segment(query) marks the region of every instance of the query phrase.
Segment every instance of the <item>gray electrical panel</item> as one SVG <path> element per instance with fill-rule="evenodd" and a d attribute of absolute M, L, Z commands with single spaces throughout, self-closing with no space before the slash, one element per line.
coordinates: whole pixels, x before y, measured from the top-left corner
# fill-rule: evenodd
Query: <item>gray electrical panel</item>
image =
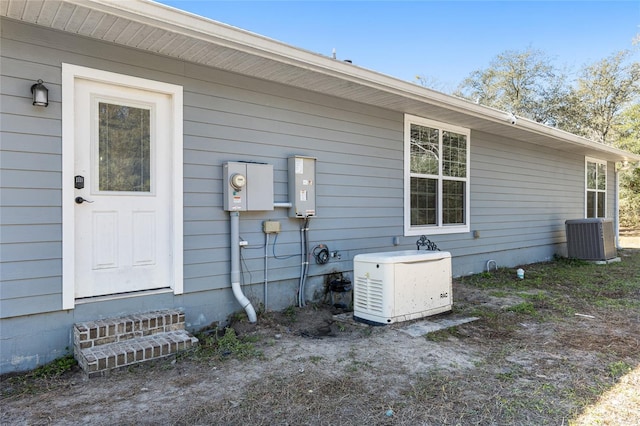
<path fill-rule="evenodd" d="M 288 168 L 289 198 L 292 205 L 290 212 L 290 217 L 295 217 L 299 218 L 304 217 L 316 216 L 316 174 L 315 167 L 317 158 L 301 156 L 294 156 L 288 158 Z"/>
<path fill-rule="evenodd" d="M 273 165 L 261 163 L 228 162 L 223 164 L 223 182 L 224 210 L 229 211 L 260 211 L 273 210 L 274 206 Z"/>

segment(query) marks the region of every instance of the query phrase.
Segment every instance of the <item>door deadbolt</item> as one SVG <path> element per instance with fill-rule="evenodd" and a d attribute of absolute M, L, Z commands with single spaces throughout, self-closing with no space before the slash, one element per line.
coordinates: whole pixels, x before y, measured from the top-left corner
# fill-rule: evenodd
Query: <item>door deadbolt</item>
<path fill-rule="evenodd" d="M 79 175 L 76 175 L 74 178 L 74 183 L 75 189 L 83 189 L 84 187 L 84 177 Z"/>

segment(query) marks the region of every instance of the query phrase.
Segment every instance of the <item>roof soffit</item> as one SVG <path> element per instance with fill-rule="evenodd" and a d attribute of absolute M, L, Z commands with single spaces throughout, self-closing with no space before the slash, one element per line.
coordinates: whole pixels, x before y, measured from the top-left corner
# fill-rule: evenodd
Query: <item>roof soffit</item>
<path fill-rule="evenodd" d="M 611 161 L 640 161 L 640 156 L 632 154 L 527 120 L 519 119 L 516 126 L 511 125 L 505 112 L 478 105 L 407 82 L 318 54 L 293 47 L 265 37 L 147 0 L 119 2 L 107 0 L 5 0 L 0 3 L 0 15 L 30 23 L 176 58 L 186 61 L 322 93 L 384 108 L 452 123 L 476 130 L 525 141 L 536 145 L 599 157 Z"/>

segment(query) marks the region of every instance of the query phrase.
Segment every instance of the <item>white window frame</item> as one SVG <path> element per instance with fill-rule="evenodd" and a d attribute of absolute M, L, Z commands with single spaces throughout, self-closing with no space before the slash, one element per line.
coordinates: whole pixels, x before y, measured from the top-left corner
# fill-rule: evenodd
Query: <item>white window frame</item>
<path fill-rule="evenodd" d="M 449 234 L 470 232 L 470 164 L 471 146 L 470 129 L 460 127 L 416 116 L 405 114 L 404 121 L 404 236 Z M 411 226 L 411 161 L 410 157 L 411 151 L 411 128 L 412 124 L 438 129 L 440 152 L 442 152 L 442 135 L 444 131 L 465 135 L 467 139 L 466 150 L 466 177 L 451 179 L 465 182 L 464 217 L 464 224 L 443 225 L 442 220 L 442 182 L 449 179 L 443 175 L 442 155 L 439 156 L 438 194 L 437 203 L 437 225 Z"/>
<path fill-rule="evenodd" d="M 595 202 L 596 216 L 588 216 L 588 198 L 589 192 L 604 193 L 604 214 L 603 218 L 608 218 L 607 209 L 607 199 L 608 177 L 608 172 L 607 161 L 594 158 L 590 157 L 585 157 L 585 170 L 584 174 L 585 178 L 584 185 L 585 190 L 584 207 L 584 218 L 598 218 L 597 213 L 597 194 L 596 197 L 596 204 Z M 589 163 L 594 163 L 597 165 L 604 165 L 605 171 L 605 190 L 593 189 L 588 187 L 588 167 Z M 597 183 L 597 176 L 596 181 Z"/>

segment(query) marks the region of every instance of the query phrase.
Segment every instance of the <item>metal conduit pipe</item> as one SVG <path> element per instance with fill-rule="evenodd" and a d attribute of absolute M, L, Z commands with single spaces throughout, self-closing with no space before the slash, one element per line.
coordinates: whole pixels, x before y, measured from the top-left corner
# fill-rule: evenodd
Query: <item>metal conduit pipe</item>
<path fill-rule="evenodd" d="M 298 307 L 305 307 L 304 300 L 304 284 L 305 262 L 306 259 L 304 249 L 304 224 L 300 229 L 300 244 L 301 262 L 300 275 L 298 289 Z"/>
<path fill-rule="evenodd" d="M 230 228 L 231 272 L 231 282 L 233 293 L 237 300 L 246 312 L 250 323 L 257 323 L 257 318 L 255 310 L 251 303 L 242 292 L 240 281 L 240 263 L 239 212 L 233 210 L 230 214 Z"/>
<path fill-rule="evenodd" d="M 274 208 L 290 208 L 292 207 L 292 203 L 288 202 L 275 202 L 274 204 Z"/>
<path fill-rule="evenodd" d="M 268 252 L 269 238 L 269 234 L 265 232 L 265 241 L 264 264 L 264 311 L 266 312 L 268 308 L 267 302 L 268 300 Z"/>

